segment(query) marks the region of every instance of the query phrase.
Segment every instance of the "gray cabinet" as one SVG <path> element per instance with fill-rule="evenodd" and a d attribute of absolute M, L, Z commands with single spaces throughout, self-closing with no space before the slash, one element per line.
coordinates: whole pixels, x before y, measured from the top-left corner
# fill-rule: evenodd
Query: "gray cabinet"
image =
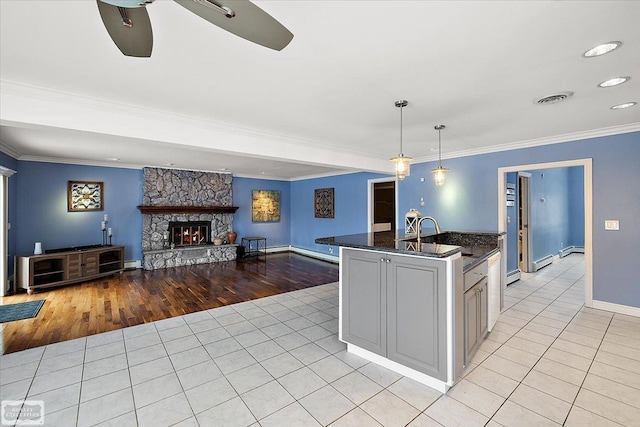
<path fill-rule="evenodd" d="M 342 340 L 353 344 L 443 381 L 447 379 L 446 312 L 446 289 L 445 262 L 433 259 L 396 255 L 380 252 L 342 249 Z"/>
<path fill-rule="evenodd" d="M 464 316 L 464 364 L 466 365 L 473 356 L 487 333 L 488 325 L 488 279 L 486 273 L 487 269 L 486 262 L 470 271 L 465 274 L 465 290 L 463 298 Z"/>
<path fill-rule="evenodd" d="M 390 256 L 391 261 L 387 265 L 387 357 L 392 360 L 438 379 L 446 381 L 447 375 L 446 350 L 446 282 L 444 262 L 412 257 Z"/>
<path fill-rule="evenodd" d="M 342 336 L 343 340 L 380 355 L 386 355 L 386 260 L 384 254 L 378 252 L 349 250 L 343 249 L 341 262 L 342 276 Z"/>

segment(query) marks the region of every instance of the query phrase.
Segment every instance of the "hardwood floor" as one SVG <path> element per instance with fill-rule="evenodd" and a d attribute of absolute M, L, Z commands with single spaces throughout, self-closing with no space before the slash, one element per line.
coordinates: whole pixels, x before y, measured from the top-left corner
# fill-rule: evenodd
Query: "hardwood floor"
<path fill-rule="evenodd" d="M 43 299 L 47 300 L 36 318 L 10 322 L 2 324 L 2 349 L 5 354 L 40 346 L 181 315 L 322 284 L 338 281 L 338 265 L 287 252 L 270 254 L 263 258 L 165 269 L 152 271 L 136 270 L 84 283 L 51 289 L 30 295 L 23 293 L 0 298 L 1 305 Z"/>

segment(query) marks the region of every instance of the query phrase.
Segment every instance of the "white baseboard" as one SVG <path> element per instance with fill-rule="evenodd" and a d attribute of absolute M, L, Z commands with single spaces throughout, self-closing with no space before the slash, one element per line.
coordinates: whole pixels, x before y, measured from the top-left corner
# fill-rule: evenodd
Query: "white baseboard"
<path fill-rule="evenodd" d="M 508 285 L 518 280 L 520 280 L 521 276 L 521 271 L 522 270 L 518 269 L 511 272 L 507 273 L 506 278 L 506 285 Z"/>
<path fill-rule="evenodd" d="M 573 245 L 566 247 L 559 250 L 558 254 L 560 258 L 562 258 L 572 253 L 583 253 L 583 255 L 585 251 L 584 246 L 578 246 Z"/>
<path fill-rule="evenodd" d="M 276 246 L 274 247 L 268 247 L 266 250 L 267 253 L 273 253 L 286 252 L 290 251 L 296 253 L 314 258 L 335 263 L 339 263 L 339 256 L 331 254 L 326 254 L 319 252 L 305 249 L 293 246 Z M 132 260 L 130 261 L 125 261 L 124 265 L 125 269 L 137 269 L 142 268 L 142 260 Z"/>
<path fill-rule="evenodd" d="M 640 307 L 635 307 L 629 306 L 597 300 L 593 300 L 592 303 L 591 308 L 599 309 L 617 313 L 636 317 L 640 317 Z"/>
<path fill-rule="evenodd" d="M 275 247 L 270 247 L 266 249 L 267 254 L 268 253 L 271 253 L 286 252 L 290 250 L 290 246 L 277 246 Z"/>
<path fill-rule="evenodd" d="M 537 260 L 532 263 L 533 271 L 533 272 L 537 272 L 538 271 L 544 267 L 554 262 L 554 256 L 550 254 L 538 260 Z"/>
<path fill-rule="evenodd" d="M 124 266 L 125 269 L 137 269 L 142 268 L 142 264 L 141 260 L 133 260 L 129 261 L 125 261 Z"/>
<path fill-rule="evenodd" d="M 430 387 L 442 393 L 446 393 L 451 386 L 451 384 L 437 379 L 396 362 L 352 344 L 347 343 L 347 352 L 355 355 L 393 371 Z"/>
<path fill-rule="evenodd" d="M 307 256 L 327 261 L 334 263 L 339 263 L 339 256 L 336 254 L 326 254 L 319 252 L 306 249 L 300 248 L 293 246 L 289 246 L 288 249 L 289 250 L 296 253 Z"/>

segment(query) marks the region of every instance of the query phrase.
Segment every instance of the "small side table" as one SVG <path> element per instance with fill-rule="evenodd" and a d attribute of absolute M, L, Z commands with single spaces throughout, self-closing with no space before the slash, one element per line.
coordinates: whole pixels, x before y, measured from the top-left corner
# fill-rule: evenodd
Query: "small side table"
<path fill-rule="evenodd" d="M 266 261 L 266 238 L 258 236 L 253 236 L 251 237 L 242 237 L 241 241 L 243 246 L 245 249 L 245 257 L 256 256 L 264 256 Z"/>

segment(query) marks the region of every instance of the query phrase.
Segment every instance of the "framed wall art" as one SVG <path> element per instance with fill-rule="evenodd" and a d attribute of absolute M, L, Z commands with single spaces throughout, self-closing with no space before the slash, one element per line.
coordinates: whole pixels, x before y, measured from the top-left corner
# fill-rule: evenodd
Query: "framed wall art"
<path fill-rule="evenodd" d="M 334 188 L 323 188 L 314 190 L 314 210 L 316 218 L 334 218 L 335 212 L 334 213 L 335 207 Z"/>
<path fill-rule="evenodd" d="M 68 212 L 79 211 L 100 211 L 104 209 L 104 182 L 68 181 Z"/>
<path fill-rule="evenodd" d="M 280 191 L 274 190 L 252 190 L 252 222 L 280 222 Z"/>

